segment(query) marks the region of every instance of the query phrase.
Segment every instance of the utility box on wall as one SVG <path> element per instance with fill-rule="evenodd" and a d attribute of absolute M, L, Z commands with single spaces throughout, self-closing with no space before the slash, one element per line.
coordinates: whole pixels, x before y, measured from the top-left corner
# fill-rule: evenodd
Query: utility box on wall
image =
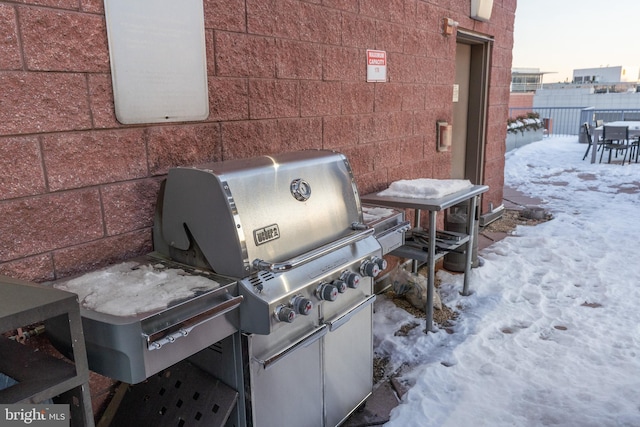
<path fill-rule="evenodd" d="M 177 2 L 169 0 L 105 0 L 105 12 L 116 117 L 120 123 L 131 124 L 205 120 L 209 114 L 203 0 L 192 0 Z"/>
<path fill-rule="evenodd" d="M 440 152 L 449 151 L 452 143 L 452 125 L 446 122 L 442 121 L 437 121 L 437 150 Z"/>

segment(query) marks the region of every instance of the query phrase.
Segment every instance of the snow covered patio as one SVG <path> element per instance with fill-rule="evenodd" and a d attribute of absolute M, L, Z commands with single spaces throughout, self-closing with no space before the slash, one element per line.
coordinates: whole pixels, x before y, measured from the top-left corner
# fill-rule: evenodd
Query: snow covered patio
<path fill-rule="evenodd" d="M 523 193 L 517 197 L 538 197 L 544 202 L 543 207 L 553 215 L 553 220 L 532 227 L 518 226 L 514 233 L 479 251 L 485 265 L 472 271 L 471 296 L 464 297 L 459 294 L 462 277 L 440 271 L 442 302 L 459 314 L 451 326 L 431 334 L 423 334 L 423 322 L 381 296 L 376 304 L 374 327 L 376 356 L 390 358 L 390 372 L 403 367 L 395 381 L 408 389 L 399 405 L 392 410 L 386 426 L 532 426 L 547 425 L 570 426 L 640 426 L 640 405 L 635 396 L 640 384 L 640 313 L 637 309 L 640 298 L 640 271 L 635 260 L 640 249 L 640 165 L 591 164 L 582 160 L 584 145 L 578 143 L 577 137 L 550 137 L 510 152 L 506 156 L 505 185 Z M 401 334 L 395 332 L 412 322 L 421 325 Z M 376 409 L 375 392 L 366 411 Z M 505 207 L 510 199 L 505 191 Z"/>

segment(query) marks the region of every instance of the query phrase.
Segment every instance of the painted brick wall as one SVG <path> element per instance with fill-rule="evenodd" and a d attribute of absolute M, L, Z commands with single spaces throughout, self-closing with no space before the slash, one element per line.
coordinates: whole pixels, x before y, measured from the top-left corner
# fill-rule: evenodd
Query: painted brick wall
<path fill-rule="evenodd" d="M 210 111 L 207 121 L 193 123 L 125 126 L 118 123 L 114 113 L 108 49 L 102 0 L 0 0 L 0 274 L 38 281 L 50 280 L 93 269 L 150 251 L 154 204 L 159 183 L 172 166 L 253 156 L 309 148 L 326 148 L 341 151 L 349 157 L 362 194 L 383 189 L 393 180 L 423 177 L 449 178 L 451 153 L 436 153 L 435 120 L 452 118 L 452 86 L 454 77 L 456 38 L 441 35 L 441 18 L 453 18 L 464 28 L 494 37 L 486 154 L 486 183 L 492 187 L 483 200 L 484 207 L 501 203 L 514 19 L 516 0 L 495 0 L 491 23 L 476 22 L 468 18 L 469 0 L 204 0 Z M 366 83 L 365 52 L 369 48 L 388 51 L 388 84 Z"/>

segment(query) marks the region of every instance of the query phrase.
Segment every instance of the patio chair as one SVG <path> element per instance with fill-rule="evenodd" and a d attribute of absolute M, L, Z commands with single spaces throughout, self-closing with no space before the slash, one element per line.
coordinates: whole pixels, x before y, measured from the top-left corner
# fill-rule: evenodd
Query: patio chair
<path fill-rule="evenodd" d="M 624 153 L 622 165 L 625 163 L 627 154 L 631 148 L 628 133 L 628 126 L 611 126 L 603 125 L 603 138 L 602 149 L 600 158 L 600 162 L 602 161 L 603 155 L 607 149 L 609 152 L 608 163 L 611 163 L 612 154 L 615 149 L 616 152 L 616 158 L 620 152 Z"/>
<path fill-rule="evenodd" d="M 638 163 L 638 160 L 640 156 L 640 136 L 639 136 L 634 139 L 630 141 L 629 142 L 630 147 L 629 148 L 630 153 L 629 158 L 629 164 L 633 158 L 635 158 L 635 163 Z"/>
<path fill-rule="evenodd" d="M 584 154 L 583 159 L 584 160 L 586 159 L 590 151 L 591 147 L 593 144 L 593 134 L 592 130 L 593 128 L 594 127 L 590 126 L 586 121 L 583 126 L 584 126 L 586 137 L 587 135 L 587 148 Z M 598 152 L 599 151 L 600 151 L 602 147 L 603 141 L 600 137 L 596 143 Z"/>

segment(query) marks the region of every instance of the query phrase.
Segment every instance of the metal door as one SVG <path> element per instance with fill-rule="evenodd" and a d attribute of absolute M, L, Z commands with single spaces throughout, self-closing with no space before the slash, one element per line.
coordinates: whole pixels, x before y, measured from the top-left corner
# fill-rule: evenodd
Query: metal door
<path fill-rule="evenodd" d="M 492 40 L 479 34 L 458 30 L 457 37 L 456 70 L 454 95 L 452 153 L 452 179 L 468 179 L 475 184 L 482 184 L 484 177 L 484 156 L 487 121 L 489 63 Z"/>

